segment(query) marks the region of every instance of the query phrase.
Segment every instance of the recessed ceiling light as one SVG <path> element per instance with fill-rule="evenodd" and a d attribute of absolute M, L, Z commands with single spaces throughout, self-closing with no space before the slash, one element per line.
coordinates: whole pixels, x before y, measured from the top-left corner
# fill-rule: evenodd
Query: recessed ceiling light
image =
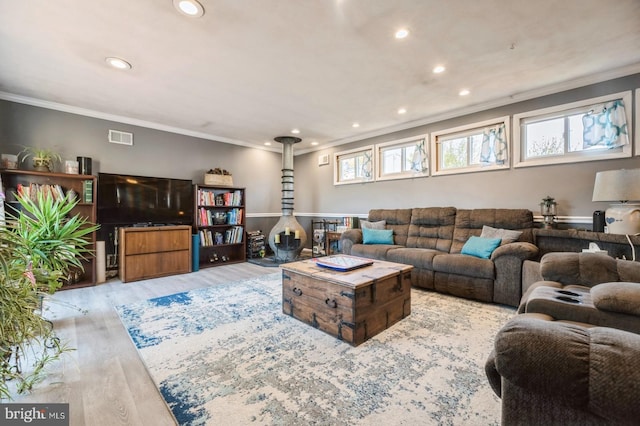
<path fill-rule="evenodd" d="M 397 112 L 399 114 L 405 114 L 407 112 L 406 108 L 399 108 Z"/>
<path fill-rule="evenodd" d="M 299 134 L 300 132 L 300 130 L 299 129 L 295 129 L 295 128 L 291 130 L 291 133 L 294 134 Z"/>
<path fill-rule="evenodd" d="M 204 9 L 202 5 L 196 0 L 173 0 L 173 5 L 178 11 L 184 15 L 195 18 L 200 17 L 204 15 Z"/>
<path fill-rule="evenodd" d="M 264 145 L 267 146 L 271 146 L 271 142 L 265 142 Z"/>
<path fill-rule="evenodd" d="M 313 146 L 317 146 L 319 143 L 316 141 L 312 141 L 314 142 L 311 142 L 312 147 Z"/>
<path fill-rule="evenodd" d="M 445 67 L 441 65 L 437 65 L 433 70 L 432 69 L 433 73 L 437 74 L 441 73 L 445 71 Z"/>
<path fill-rule="evenodd" d="M 403 29 L 399 29 L 395 34 L 395 38 L 400 39 L 406 38 L 409 34 L 409 30 L 404 28 Z"/>
<path fill-rule="evenodd" d="M 131 69 L 132 67 L 130 63 L 120 58 L 114 57 L 108 57 L 104 59 L 109 65 L 115 68 L 120 69 Z"/>
<path fill-rule="evenodd" d="M 470 91 L 467 89 L 463 89 L 459 92 L 459 96 L 466 96 L 470 94 Z"/>
<path fill-rule="evenodd" d="M 356 128 L 360 127 L 359 123 L 356 122 L 355 121 L 352 125 L 353 128 Z"/>

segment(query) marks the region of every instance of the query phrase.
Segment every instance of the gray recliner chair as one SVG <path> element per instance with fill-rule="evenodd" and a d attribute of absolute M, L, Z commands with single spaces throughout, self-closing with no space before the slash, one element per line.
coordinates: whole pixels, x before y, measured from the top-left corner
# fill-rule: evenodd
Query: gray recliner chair
<path fill-rule="evenodd" d="M 540 273 L 544 280 L 532 284 L 522 298 L 518 309 L 518 313 L 540 313 L 549 315 L 556 320 L 564 320 L 615 328 L 640 334 L 640 262 L 612 258 L 604 254 L 565 252 L 545 253 L 540 262 Z"/>
<path fill-rule="evenodd" d="M 486 374 L 493 389 L 502 401 L 502 426 L 517 425 L 637 425 L 640 419 L 640 335 L 616 329 L 555 320 L 550 316 L 542 314 L 524 314 L 515 316 L 497 333 L 494 349 L 485 365 Z"/>

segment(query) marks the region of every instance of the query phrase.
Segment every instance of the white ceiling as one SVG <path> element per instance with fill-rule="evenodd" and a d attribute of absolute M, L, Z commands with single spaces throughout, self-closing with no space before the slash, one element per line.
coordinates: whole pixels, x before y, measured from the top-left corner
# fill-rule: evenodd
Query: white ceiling
<path fill-rule="evenodd" d="M 0 98 L 6 99 L 233 143 L 264 148 L 264 143 L 297 127 L 303 142 L 295 146 L 297 153 L 352 141 L 585 84 L 640 72 L 640 0 L 234 0 L 201 0 L 206 12 L 199 20 L 179 14 L 170 0 L 0 0 Z M 109 55 L 124 58 L 134 66 L 128 72 L 109 68 L 104 61 Z M 404 40 L 396 40 L 393 33 L 403 26 L 411 31 Z M 438 63 L 447 67 L 445 72 L 436 76 L 431 71 Z M 457 94 L 464 87 L 472 92 L 464 98 Z M 396 112 L 401 106 L 408 110 L 403 116 Z M 270 149 L 281 149 L 275 142 Z"/>

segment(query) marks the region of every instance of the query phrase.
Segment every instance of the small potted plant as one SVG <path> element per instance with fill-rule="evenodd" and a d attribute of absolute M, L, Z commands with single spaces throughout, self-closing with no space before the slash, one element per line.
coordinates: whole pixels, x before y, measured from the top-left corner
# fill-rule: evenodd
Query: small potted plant
<path fill-rule="evenodd" d="M 44 172 L 51 172 L 56 163 L 62 161 L 61 155 L 52 150 L 47 148 L 25 147 L 19 154 L 23 163 L 27 158 L 31 157 L 33 160 L 33 164 L 34 170 Z"/>

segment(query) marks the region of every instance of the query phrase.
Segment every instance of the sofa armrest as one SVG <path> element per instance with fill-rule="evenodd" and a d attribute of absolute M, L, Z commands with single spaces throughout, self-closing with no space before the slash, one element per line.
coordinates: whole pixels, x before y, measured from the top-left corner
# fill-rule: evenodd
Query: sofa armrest
<path fill-rule="evenodd" d="M 611 282 L 609 283 L 603 283 L 592 287 L 591 292 L 592 301 L 596 308 L 607 311 L 630 315 L 640 316 L 640 283 L 630 282 Z"/>
<path fill-rule="evenodd" d="M 527 290 L 523 292 L 520 303 L 518 307 L 517 313 L 521 314 L 526 312 L 526 304 L 534 290 L 539 287 L 548 287 L 560 289 L 564 287 L 561 283 L 553 281 L 547 281 L 541 280 L 534 283 L 527 288 Z"/>
<path fill-rule="evenodd" d="M 491 352 L 487 359 L 485 363 L 485 373 L 492 389 L 497 396 L 500 397 L 502 396 L 502 389 L 501 382 L 502 378 L 497 370 L 496 363 L 496 359 L 497 355 L 495 347 Z M 539 320 L 553 321 L 553 317 L 545 314 L 537 313 L 530 313 L 526 314 L 522 314 L 523 317 L 536 318 L 541 319 Z"/>
<path fill-rule="evenodd" d="M 506 256 L 513 256 L 518 258 L 522 261 L 526 260 L 530 260 L 536 257 L 538 253 L 538 248 L 534 244 L 525 242 L 515 242 L 511 243 L 505 244 L 496 248 L 492 254 L 491 259 L 495 261 L 497 257 Z"/>
<path fill-rule="evenodd" d="M 493 295 L 493 302 L 503 304 L 518 307 L 522 296 L 522 277 L 523 261 L 536 258 L 538 251 L 537 247 L 531 243 L 523 242 L 515 242 L 500 246 L 491 254 L 491 259 L 494 263 L 495 271 L 495 275 Z"/>
<path fill-rule="evenodd" d="M 344 254 L 351 255 L 351 250 L 354 244 L 360 244 L 363 242 L 362 231 L 361 229 L 348 229 L 341 234 L 340 241 L 342 252 Z"/>
<path fill-rule="evenodd" d="M 557 400 L 571 407 L 593 413 L 609 421 L 626 423 L 636 421 L 640 416 L 640 368 L 640 335 L 611 328 L 599 327 L 588 327 L 576 324 L 545 320 L 539 317 L 525 314 L 512 318 L 498 333 L 495 340 L 494 365 L 502 379 L 539 397 Z"/>
<path fill-rule="evenodd" d="M 526 260 L 523 262 L 522 281 L 522 293 L 525 294 L 530 287 L 535 283 L 543 280 L 542 276 L 540 272 L 540 262 L 533 260 Z"/>

